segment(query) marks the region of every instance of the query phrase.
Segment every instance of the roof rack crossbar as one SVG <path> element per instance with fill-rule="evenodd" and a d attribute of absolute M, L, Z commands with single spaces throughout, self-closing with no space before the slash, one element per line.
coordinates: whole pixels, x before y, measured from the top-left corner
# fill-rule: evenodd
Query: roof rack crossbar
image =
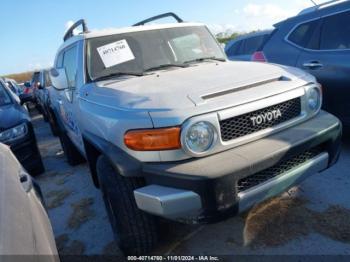
<path fill-rule="evenodd" d="M 181 18 L 174 13 L 170 12 L 162 14 L 161 14 L 147 19 L 137 23 L 132 26 L 138 26 L 143 25 L 150 22 L 164 18 L 169 17 L 173 17 L 178 23 L 182 23 L 184 21 Z"/>
<path fill-rule="evenodd" d="M 73 33 L 74 29 L 75 29 L 81 25 L 83 29 L 83 33 L 87 33 L 88 31 L 88 29 L 86 23 L 84 19 L 81 19 L 76 22 L 69 28 L 65 34 L 63 40 L 64 38 L 64 42 L 65 41 L 74 36 Z"/>
<path fill-rule="evenodd" d="M 319 8 L 322 7 L 322 6 L 330 4 L 336 2 L 341 1 L 343 0 L 329 0 L 331 1 L 327 1 L 316 5 L 318 9 Z"/>
<path fill-rule="evenodd" d="M 302 10 L 299 14 L 300 15 L 311 12 L 318 10 L 323 7 L 329 5 L 330 5 L 337 2 L 345 2 L 345 0 L 332 0 L 324 2 L 319 4 L 315 4 L 313 0 L 311 0 L 315 5 Z"/>

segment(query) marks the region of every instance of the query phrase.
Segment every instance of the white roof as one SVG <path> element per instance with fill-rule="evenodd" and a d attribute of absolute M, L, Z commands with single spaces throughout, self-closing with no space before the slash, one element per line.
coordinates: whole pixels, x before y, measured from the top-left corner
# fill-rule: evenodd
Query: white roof
<path fill-rule="evenodd" d="M 145 31 L 161 29 L 174 28 L 186 27 L 197 26 L 202 26 L 205 24 L 197 23 L 171 23 L 167 24 L 154 24 L 137 26 L 120 28 L 113 28 L 101 30 L 94 31 L 87 33 L 83 34 L 85 38 L 91 38 L 105 36 L 119 34 L 134 32 Z"/>
<path fill-rule="evenodd" d="M 120 28 L 111 28 L 99 30 L 94 30 L 87 33 L 82 33 L 74 36 L 66 40 L 59 49 L 60 50 L 73 43 L 80 40 L 93 38 L 119 34 L 134 32 L 146 31 L 163 29 L 172 28 L 191 27 L 196 26 L 205 26 L 204 24 L 200 23 L 194 23 L 184 22 L 182 23 L 157 24 L 142 25 L 140 26 L 135 26 Z"/>

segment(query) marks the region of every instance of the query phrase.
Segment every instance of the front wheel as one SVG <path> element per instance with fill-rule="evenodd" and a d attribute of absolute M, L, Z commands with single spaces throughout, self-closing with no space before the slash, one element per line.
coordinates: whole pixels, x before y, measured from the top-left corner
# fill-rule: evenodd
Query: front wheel
<path fill-rule="evenodd" d="M 38 151 L 38 157 L 37 155 L 36 159 L 32 160 L 35 164 L 31 169 L 32 170 L 27 170 L 33 177 L 37 176 L 45 172 L 45 168 L 43 163 L 42 160 L 40 153 Z"/>
<path fill-rule="evenodd" d="M 127 178 L 119 175 L 105 156 L 99 156 L 97 163 L 97 173 L 100 186 L 108 215 L 115 237 L 115 238 L 125 255 L 139 255 L 147 253 L 156 245 L 157 241 L 156 221 L 154 216 L 148 214 L 138 209 L 135 200 L 133 192 L 136 189 L 144 186 L 144 180 L 141 178 Z"/>
<path fill-rule="evenodd" d="M 48 120 L 50 128 L 52 135 L 57 137 L 59 134 L 59 128 L 55 119 L 54 113 L 49 109 L 48 112 Z"/>

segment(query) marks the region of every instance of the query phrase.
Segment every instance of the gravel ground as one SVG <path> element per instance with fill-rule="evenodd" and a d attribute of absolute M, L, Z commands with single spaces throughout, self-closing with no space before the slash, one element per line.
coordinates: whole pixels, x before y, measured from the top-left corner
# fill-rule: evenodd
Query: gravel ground
<path fill-rule="evenodd" d="M 324 255 L 331 254 L 350 255 L 350 143 L 346 142 L 343 146 L 343 150 L 339 162 L 332 168 L 307 180 L 302 184 L 281 196 L 265 202 L 246 213 L 217 224 L 200 226 L 192 226 L 173 223 L 164 229 L 158 249 L 153 254 L 205 254 L 212 255 L 263 254 Z M 66 162 L 58 139 L 51 135 L 48 124 L 43 122 L 42 117 L 34 115 L 33 120 L 41 153 L 46 167 L 46 173 L 37 178 L 43 192 L 60 254 L 85 254 L 92 255 L 97 254 L 122 255 L 113 241 L 113 236 L 99 191 L 93 187 L 88 168 L 85 164 L 72 168 Z"/>

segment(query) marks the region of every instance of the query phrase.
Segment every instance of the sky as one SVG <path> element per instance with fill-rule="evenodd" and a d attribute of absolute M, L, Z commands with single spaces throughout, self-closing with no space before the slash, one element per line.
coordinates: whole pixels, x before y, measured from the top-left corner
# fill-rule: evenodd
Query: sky
<path fill-rule="evenodd" d="M 1 0 L 0 31 L 1 36 L 0 47 L 0 75 L 23 72 L 43 68 L 51 67 L 57 49 L 62 43 L 62 39 L 68 24 L 82 18 L 86 20 L 90 30 L 128 26 L 146 18 L 162 13 L 171 11 L 176 13 L 185 21 L 206 23 L 215 34 L 223 31 L 233 31 L 244 32 L 254 30 L 271 28 L 273 24 L 286 18 L 295 15 L 304 8 L 312 5 L 311 0 L 294 0 L 290 1 L 282 0 L 249 0 L 245 1 L 221 0 L 210 1 L 206 0 L 150 0 L 146 1 L 136 0 L 123 1 L 119 0 L 17 0 Z"/>

